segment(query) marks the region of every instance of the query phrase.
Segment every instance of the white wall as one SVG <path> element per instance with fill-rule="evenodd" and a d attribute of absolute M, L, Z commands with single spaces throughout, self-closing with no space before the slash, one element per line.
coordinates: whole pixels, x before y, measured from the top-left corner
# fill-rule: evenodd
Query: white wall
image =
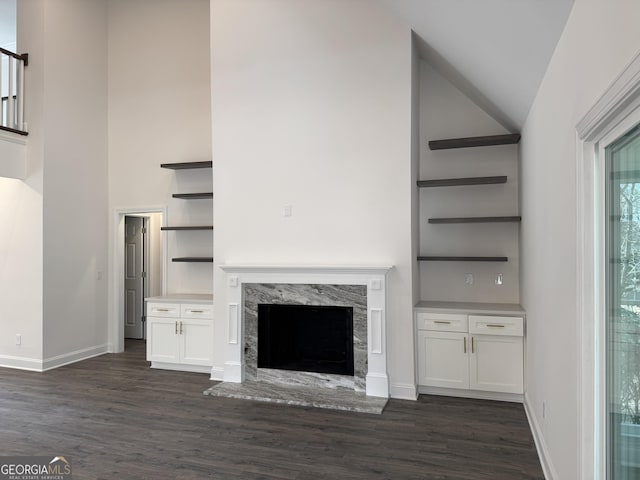
<path fill-rule="evenodd" d="M 18 9 L 19 26 L 18 33 L 20 47 L 33 54 L 30 70 L 25 80 L 31 101 L 26 105 L 25 113 L 34 123 L 31 129 L 27 146 L 28 171 L 24 181 L 0 178 L 0 221 L 3 227 L 0 231 L 0 295 L 4 311 L 0 318 L 0 364 L 5 365 L 41 369 L 43 356 L 42 337 L 43 256 L 42 229 L 43 207 L 42 201 L 43 183 L 42 177 L 43 161 L 42 97 L 44 89 L 43 57 L 44 51 L 44 0 L 34 0 L 29 2 L 20 2 Z M 22 334 L 22 346 L 15 345 L 15 334 Z"/>
<path fill-rule="evenodd" d="M 421 299 L 440 301 L 519 303 L 519 223 L 455 224 L 428 224 L 429 217 L 513 216 L 519 214 L 518 199 L 518 146 L 514 145 L 431 151 L 427 142 L 433 140 L 509 133 L 496 121 L 450 83 L 426 62 L 421 62 L 420 81 L 420 146 L 421 150 L 420 179 L 433 179 L 507 175 L 507 184 L 457 187 L 420 188 L 420 255 L 485 256 L 508 256 L 508 262 L 420 262 Z M 504 283 L 500 287 L 494 283 L 497 273 L 503 273 Z M 472 274 L 474 278 L 472 286 L 465 283 L 466 274 Z"/>
<path fill-rule="evenodd" d="M 411 177 L 411 36 L 409 28 L 396 22 L 386 11 L 368 1 L 317 0 L 211 0 L 213 132 L 215 213 L 214 252 L 216 263 L 301 264 L 394 264 L 388 283 L 388 341 L 392 395 L 411 396 L 414 389 L 412 331 Z M 223 273 L 219 268 L 214 272 L 215 310 L 215 367 L 222 368 L 226 323 Z M 292 217 L 283 217 L 283 205 L 292 205 Z"/>
<path fill-rule="evenodd" d="M 0 297 L 4 312 L 0 316 L 0 365 L 37 369 L 41 368 L 42 352 L 42 191 L 42 169 L 37 169 L 31 173 L 25 181 L 4 178 L 0 178 L 0 221 L 3 227 L 0 231 Z M 15 334 L 22 334 L 22 345 L 15 346 Z"/>
<path fill-rule="evenodd" d="M 106 3 L 100 0 L 59 0 L 55 2 L 44 1 L 45 54 L 44 59 L 44 113 L 43 120 L 44 144 L 44 355 L 47 367 L 71 357 L 105 352 L 107 340 L 106 312 L 107 198 L 107 81 L 107 52 Z"/>
<path fill-rule="evenodd" d="M 209 73 L 209 0 L 110 0 L 108 9 L 109 47 L 109 210 L 168 206 L 167 225 L 212 224 L 212 206 L 210 200 L 185 201 L 170 198 L 172 193 L 212 191 L 211 170 L 176 171 L 159 168 L 161 163 L 211 160 L 210 80 Z M 167 293 L 190 292 L 211 293 L 213 284 L 211 264 L 182 264 L 169 262 L 167 277 Z M 212 255 L 212 232 L 166 232 L 169 257 Z M 110 250 L 110 265 L 114 264 L 112 244 Z M 110 225 L 109 237 L 112 242 L 114 225 Z"/>
<path fill-rule="evenodd" d="M 527 312 L 526 398 L 534 420 L 538 424 L 554 477 L 559 480 L 578 479 L 578 397 L 578 322 L 576 306 L 576 124 L 636 54 L 640 46 L 640 31 L 637 27 L 637 20 L 640 16 L 640 3 L 623 0 L 577 0 L 524 127 L 521 146 L 522 166 L 522 229 L 521 302 Z M 542 402 L 546 402 L 546 419 L 542 415 Z"/>
<path fill-rule="evenodd" d="M 26 176 L 27 152 L 27 142 L 25 138 L 17 134 L 9 133 L 4 131 L 0 133 L 0 157 L 2 160 L 0 163 L 0 177 L 4 177 L 18 179 L 24 179 Z"/>

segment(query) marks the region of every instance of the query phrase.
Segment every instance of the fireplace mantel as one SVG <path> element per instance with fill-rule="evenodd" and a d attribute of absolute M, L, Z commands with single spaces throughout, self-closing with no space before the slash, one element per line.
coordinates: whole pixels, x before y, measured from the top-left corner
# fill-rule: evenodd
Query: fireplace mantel
<path fill-rule="evenodd" d="M 229 264 L 224 264 L 219 267 L 228 274 L 279 274 L 298 274 L 307 275 L 316 273 L 326 275 L 332 274 L 369 275 L 384 275 L 394 267 L 392 266 L 368 265 L 267 265 Z"/>
<path fill-rule="evenodd" d="M 366 377 L 366 393 L 370 396 L 389 398 L 389 386 L 387 370 L 386 323 L 386 275 L 393 266 L 367 265 L 263 265 L 227 264 L 219 266 L 226 274 L 226 300 L 227 322 L 225 361 L 223 378 L 225 382 L 242 383 L 245 379 L 244 344 L 243 285 L 248 283 L 269 284 L 283 283 L 294 284 L 367 285 L 367 319 L 368 369 Z"/>

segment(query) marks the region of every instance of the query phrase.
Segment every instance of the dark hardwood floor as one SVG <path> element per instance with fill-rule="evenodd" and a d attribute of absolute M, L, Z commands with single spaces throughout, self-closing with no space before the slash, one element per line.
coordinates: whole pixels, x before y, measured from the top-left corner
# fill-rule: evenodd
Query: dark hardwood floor
<path fill-rule="evenodd" d="M 0 455 L 63 455 L 72 458 L 74 479 L 348 479 L 442 479 L 489 480 L 544 479 L 522 405 L 496 402 L 429 396 L 421 396 L 418 402 L 391 400 L 381 416 L 268 404 L 206 396 L 201 393 L 212 384 L 207 375 L 151 370 L 144 359 L 144 342 L 128 340 L 126 353 L 101 356 L 44 373 L 0 369 Z"/>

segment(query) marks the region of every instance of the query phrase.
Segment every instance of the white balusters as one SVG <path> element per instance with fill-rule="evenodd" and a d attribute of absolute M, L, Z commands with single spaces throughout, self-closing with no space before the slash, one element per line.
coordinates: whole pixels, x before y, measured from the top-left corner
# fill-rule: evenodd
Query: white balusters
<path fill-rule="evenodd" d="M 17 62 L 17 73 L 16 77 L 17 81 L 16 89 L 17 107 L 17 117 L 16 128 L 21 130 L 25 130 L 24 117 L 24 72 L 25 62 L 21 60 Z"/>
<path fill-rule="evenodd" d="M 8 57 L 0 50 L 0 126 L 5 126 L 5 110 L 6 106 L 5 97 L 5 89 L 6 91 L 5 82 L 5 63 L 8 62 Z"/>
<path fill-rule="evenodd" d="M 14 82 L 14 67 L 15 59 L 9 55 L 8 60 L 8 94 L 7 111 L 7 115 L 6 126 L 10 128 L 15 128 L 15 100 L 14 93 L 15 89 Z"/>
<path fill-rule="evenodd" d="M 0 126 L 15 130 L 24 131 L 24 68 L 25 64 L 24 57 L 0 48 Z"/>

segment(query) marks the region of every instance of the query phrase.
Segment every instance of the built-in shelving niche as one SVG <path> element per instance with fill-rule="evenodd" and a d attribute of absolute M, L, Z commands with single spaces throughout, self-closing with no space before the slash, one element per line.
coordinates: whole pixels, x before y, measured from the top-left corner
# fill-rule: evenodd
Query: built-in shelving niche
<path fill-rule="evenodd" d="M 497 135 L 446 139 L 429 141 L 428 145 L 431 150 L 440 150 L 517 144 L 520 140 L 520 134 L 508 134 L 504 135 Z M 431 179 L 417 181 L 418 188 L 448 187 L 505 184 L 509 178 L 505 175 L 495 176 Z M 429 218 L 427 223 L 434 224 L 457 224 L 492 223 L 521 223 L 521 215 L 511 216 L 453 217 Z M 509 257 L 501 256 L 491 256 L 421 255 L 416 258 L 421 262 L 443 261 L 460 262 L 507 262 Z"/>
<path fill-rule="evenodd" d="M 159 167 L 168 169 L 177 170 L 212 168 L 214 162 L 210 161 L 201 161 L 197 162 L 189 162 L 167 163 L 161 164 Z M 213 225 L 186 225 L 182 226 L 167 226 L 161 227 L 161 231 L 213 231 Z M 192 193 L 178 193 L 172 194 L 173 198 L 186 200 L 209 199 L 213 199 L 213 192 L 196 192 Z M 171 262 L 192 263 L 209 263 L 213 262 L 213 257 L 199 257 L 192 256 L 188 257 L 173 257 Z"/>

